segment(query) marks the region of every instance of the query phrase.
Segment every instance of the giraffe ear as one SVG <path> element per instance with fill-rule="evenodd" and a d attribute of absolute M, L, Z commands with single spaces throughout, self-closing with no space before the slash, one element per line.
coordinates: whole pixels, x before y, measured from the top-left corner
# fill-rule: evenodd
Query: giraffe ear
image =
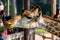
<path fill-rule="evenodd" d="M 25 10 L 23 9 L 21 10 L 20 11 L 20 15 L 22 16 Z"/>
<path fill-rule="evenodd" d="M 31 12 L 35 10 L 35 5 L 34 7 L 32 7 L 31 11 L 30 9 Z"/>
<path fill-rule="evenodd" d="M 36 10 L 38 7 L 38 12 L 42 11 L 42 10 L 40 6 L 34 6 L 33 9 L 30 10 L 31 12 Z"/>
<path fill-rule="evenodd" d="M 35 15 L 32 16 L 38 16 L 39 14 L 38 15 L 39 11 L 39 8 L 35 8 L 30 12 L 33 12 L 31 13 Z"/>
<path fill-rule="evenodd" d="M 39 11 L 42 11 L 41 7 L 39 6 L 34 7 L 39 9 Z"/>

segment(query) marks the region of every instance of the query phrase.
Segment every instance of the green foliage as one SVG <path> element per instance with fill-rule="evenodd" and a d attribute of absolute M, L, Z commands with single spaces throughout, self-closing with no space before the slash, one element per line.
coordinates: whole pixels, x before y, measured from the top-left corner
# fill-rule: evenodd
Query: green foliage
<path fill-rule="evenodd" d="M 1 0 L 3 3 L 4 7 L 4 11 L 6 14 L 7 10 L 7 0 Z M 12 7 L 12 0 L 10 0 L 10 15 L 12 15 L 12 10 L 13 12 Z"/>
<path fill-rule="evenodd" d="M 1 3 L 1 0 L 0 1 Z"/>
<path fill-rule="evenodd" d="M 4 31 L 4 27 L 5 29 L 9 29 L 10 25 L 8 23 L 6 26 L 2 26 L 2 28 L 0 25 L 0 32 L 2 33 Z"/>
<path fill-rule="evenodd" d="M 0 32 L 1 34 L 4 30 L 3 27 L 0 26 Z"/>
<path fill-rule="evenodd" d="M 35 28 L 37 29 L 35 30 L 37 34 L 41 34 L 45 32 L 45 30 L 39 28 Z"/>
<path fill-rule="evenodd" d="M 4 28 L 9 29 L 10 25 L 11 24 L 8 24 L 4 26 L 6 27 Z"/>

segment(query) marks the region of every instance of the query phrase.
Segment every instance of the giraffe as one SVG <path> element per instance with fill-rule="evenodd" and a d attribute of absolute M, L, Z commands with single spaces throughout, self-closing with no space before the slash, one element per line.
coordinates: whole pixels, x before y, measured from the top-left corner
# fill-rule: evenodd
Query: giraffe
<path fill-rule="evenodd" d="M 19 27 L 19 26 L 23 26 L 23 24 L 26 24 L 28 21 L 32 21 L 32 19 L 34 19 L 34 18 L 39 16 L 39 13 L 38 13 L 39 12 L 40 8 L 36 8 L 36 7 L 32 9 L 30 11 L 29 10 L 23 10 L 23 11 L 21 15 L 17 16 L 10 20 L 6 21 L 7 24 L 10 24 L 13 29 L 13 27 Z M 29 26 L 31 24 L 31 22 L 28 23 Z M 26 25 L 24 25 L 25 27 Z M 37 13 L 38 13 L 38 14 Z M 33 23 L 34 23 L 34 22 Z"/>
<path fill-rule="evenodd" d="M 13 27 L 22 27 L 22 28 L 36 28 L 36 27 L 41 28 L 57 36 L 60 37 L 60 25 L 59 24 L 60 24 L 60 20 L 59 19 L 54 19 L 54 18 L 48 16 L 42 16 L 42 11 L 40 11 L 40 13 L 37 10 L 34 9 L 34 12 L 32 11 L 34 13 L 36 12 L 36 13 L 39 13 L 39 16 L 38 17 L 33 15 L 33 16 L 31 14 L 30 10 L 29 13 L 27 12 L 26 11 L 24 12 L 25 14 L 24 15 L 26 15 L 26 16 L 23 16 L 23 18 L 19 19 L 17 22 L 12 24 L 13 25 Z M 33 17 L 30 19 L 27 18 L 27 17 Z M 29 15 L 27 15 L 27 13 L 30 14 L 30 16 Z M 26 17 L 26 16 L 28 16 Z M 41 13 L 41 14 L 40 14 Z"/>

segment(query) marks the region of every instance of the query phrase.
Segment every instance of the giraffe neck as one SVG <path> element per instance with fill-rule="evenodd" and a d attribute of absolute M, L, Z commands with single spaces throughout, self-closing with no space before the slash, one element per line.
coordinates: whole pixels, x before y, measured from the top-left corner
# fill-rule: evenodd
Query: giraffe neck
<path fill-rule="evenodd" d="M 55 35 L 59 37 L 60 37 L 60 23 L 57 22 L 49 19 L 47 18 L 43 18 L 42 16 L 42 20 L 45 22 L 41 23 L 38 24 L 40 24 L 39 27 Z M 41 18 L 40 19 L 41 21 Z"/>

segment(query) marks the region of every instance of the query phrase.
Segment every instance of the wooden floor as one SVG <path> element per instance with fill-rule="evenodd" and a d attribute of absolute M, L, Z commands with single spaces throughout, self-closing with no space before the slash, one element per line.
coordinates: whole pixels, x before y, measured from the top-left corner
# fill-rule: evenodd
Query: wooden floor
<path fill-rule="evenodd" d="M 39 35 L 36 34 L 35 36 L 35 40 L 52 40 L 52 39 L 46 39 L 48 38 L 44 39 L 43 38 L 43 37 Z M 54 35 L 53 40 L 59 40 L 60 40 L 60 37 L 59 39 L 56 35 L 55 37 Z M 47 36 L 49 36 L 48 34 Z"/>

